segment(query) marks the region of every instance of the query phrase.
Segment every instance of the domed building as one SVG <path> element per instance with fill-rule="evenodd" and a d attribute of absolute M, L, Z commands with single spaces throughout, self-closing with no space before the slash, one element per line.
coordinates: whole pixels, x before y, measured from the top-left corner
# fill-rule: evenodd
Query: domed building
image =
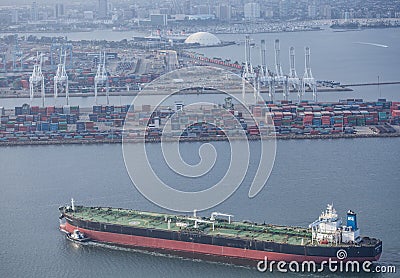
<path fill-rule="evenodd" d="M 198 44 L 201 46 L 213 46 L 220 45 L 221 43 L 220 39 L 214 35 L 208 32 L 198 32 L 191 35 L 185 40 L 185 44 Z"/>

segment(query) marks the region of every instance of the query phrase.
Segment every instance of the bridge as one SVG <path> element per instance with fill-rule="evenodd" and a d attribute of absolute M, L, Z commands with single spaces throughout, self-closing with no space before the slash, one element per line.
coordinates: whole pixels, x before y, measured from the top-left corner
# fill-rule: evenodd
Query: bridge
<path fill-rule="evenodd" d="M 400 81 L 393 81 L 391 82 L 380 82 L 364 83 L 346 84 L 341 84 L 342 87 L 355 87 L 368 86 L 372 86 L 389 85 L 396 85 L 400 84 Z"/>

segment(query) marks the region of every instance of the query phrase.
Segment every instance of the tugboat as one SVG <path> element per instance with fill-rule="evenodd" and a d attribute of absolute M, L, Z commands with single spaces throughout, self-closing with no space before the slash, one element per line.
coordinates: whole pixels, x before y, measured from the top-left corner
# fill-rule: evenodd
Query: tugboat
<path fill-rule="evenodd" d="M 68 233 L 66 234 L 66 238 L 72 241 L 80 243 L 85 242 L 91 241 L 90 240 L 90 238 L 86 236 L 86 235 L 82 233 L 77 229 L 75 229 L 72 233 Z"/>

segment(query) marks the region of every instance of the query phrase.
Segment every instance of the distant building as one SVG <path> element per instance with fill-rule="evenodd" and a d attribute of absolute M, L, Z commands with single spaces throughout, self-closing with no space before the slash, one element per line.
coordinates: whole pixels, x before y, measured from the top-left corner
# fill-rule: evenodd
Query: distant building
<path fill-rule="evenodd" d="M 208 5 L 200 5 L 196 6 L 196 13 L 197 15 L 210 14 L 211 12 L 210 6 Z"/>
<path fill-rule="evenodd" d="M 56 18 L 62 17 L 64 14 L 64 4 L 60 3 L 57 3 L 55 6 L 54 14 Z"/>
<path fill-rule="evenodd" d="M 256 19 L 260 18 L 260 5 L 257 3 L 248 3 L 244 5 L 244 15 L 245 19 Z"/>
<path fill-rule="evenodd" d="M 192 4 L 190 0 L 185 0 L 184 5 L 184 14 L 190 15 L 193 14 L 192 8 Z"/>
<path fill-rule="evenodd" d="M 3 25 L 10 25 L 12 22 L 12 16 L 10 14 L 8 10 L 1 10 L 0 8 L 0 24 Z"/>
<path fill-rule="evenodd" d="M 167 15 L 165 14 L 151 14 L 150 17 L 150 24 L 154 26 L 167 26 Z"/>
<path fill-rule="evenodd" d="M 99 0 L 99 1 L 98 18 L 103 19 L 104 19 L 108 17 L 108 0 Z"/>
<path fill-rule="evenodd" d="M 83 16 L 84 16 L 84 20 L 92 20 L 94 19 L 94 15 L 93 11 L 84 11 Z"/>
<path fill-rule="evenodd" d="M 321 14 L 324 19 L 331 19 L 332 17 L 332 9 L 330 5 L 323 5 L 321 9 Z"/>
<path fill-rule="evenodd" d="M 271 9 L 269 9 L 265 11 L 265 18 L 273 18 L 274 14 L 273 10 Z"/>
<path fill-rule="evenodd" d="M 136 8 L 134 5 L 131 5 L 128 10 L 125 11 L 124 15 L 124 19 L 132 19 L 136 17 L 137 17 Z"/>
<path fill-rule="evenodd" d="M 11 21 L 11 23 L 16 24 L 19 22 L 19 12 L 16 8 L 15 10 L 12 10 Z"/>
<path fill-rule="evenodd" d="M 232 10 L 230 5 L 218 5 L 217 8 L 216 13 L 216 17 L 221 21 L 230 21 L 231 19 Z"/>
<path fill-rule="evenodd" d="M 160 8 L 159 10 L 159 14 L 162 14 L 169 15 L 171 12 L 169 8 Z"/>
<path fill-rule="evenodd" d="M 279 3 L 279 17 L 282 19 L 287 18 L 289 14 L 290 4 L 288 0 L 281 0 Z"/>
<path fill-rule="evenodd" d="M 31 21 L 37 21 L 39 20 L 38 11 L 38 7 L 36 2 L 33 2 L 31 6 L 30 17 Z"/>
<path fill-rule="evenodd" d="M 350 18 L 350 13 L 347 11 L 345 11 L 344 14 L 344 20 L 347 22 Z"/>
<path fill-rule="evenodd" d="M 185 44 L 194 44 L 202 46 L 213 46 L 220 45 L 221 43 L 220 39 L 214 35 L 208 32 L 198 32 L 191 35 L 185 40 Z"/>
<path fill-rule="evenodd" d="M 188 15 L 185 17 L 189 20 L 215 20 L 215 15 L 213 14 L 200 14 L 198 15 Z"/>
<path fill-rule="evenodd" d="M 317 16 L 317 10 L 315 5 L 309 5 L 308 8 L 308 17 L 311 19 L 315 19 Z"/>

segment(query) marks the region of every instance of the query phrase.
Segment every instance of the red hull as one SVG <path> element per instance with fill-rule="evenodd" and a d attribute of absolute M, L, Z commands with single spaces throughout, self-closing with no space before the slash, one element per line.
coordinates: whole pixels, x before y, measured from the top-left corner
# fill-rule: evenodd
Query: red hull
<path fill-rule="evenodd" d="M 194 257 L 199 257 L 203 258 L 212 256 L 219 257 L 221 261 L 226 261 L 230 262 L 235 260 L 239 261 L 248 262 L 251 264 L 264 260 L 266 256 L 269 261 L 284 261 L 288 262 L 295 261 L 299 262 L 308 261 L 313 261 L 316 263 L 320 263 L 324 261 L 328 261 L 329 257 L 306 256 L 302 255 L 288 254 L 273 252 L 243 249 L 221 246 L 169 240 L 122 234 L 103 232 L 79 228 L 80 231 L 95 241 L 141 249 L 157 250 L 163 253 L 185 254 L 185 256 Z M 67 223 L 60 226 L 61 229 L 71 233 L 78 228 Z M 379 259 L 380 255 L 379 256 L 370 258 L 348 258 L 345 260 L 364 261 L 376 261 Z M 336 260 L 338 258 L 330 258 Z"/>

